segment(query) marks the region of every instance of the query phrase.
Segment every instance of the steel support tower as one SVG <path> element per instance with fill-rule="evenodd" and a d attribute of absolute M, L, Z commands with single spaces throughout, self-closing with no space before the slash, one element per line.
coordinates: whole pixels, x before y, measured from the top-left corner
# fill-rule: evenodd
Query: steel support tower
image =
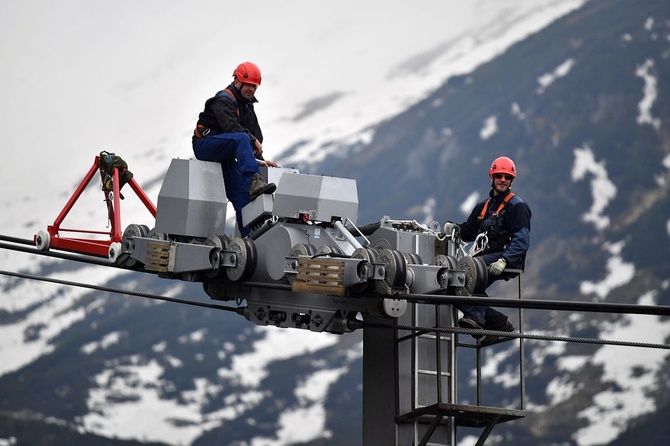
<path fill-rule="evenodd" d="M 519 397 L 514 408 L 496 406 L 496 401 L 484 401 L 482 393 L 482 368 L 484 364 L 482 352 L 485 348 L 468 335 L 438 330 L 454 328 L 458 312 L 450 305 L 439 305 L 412 303 L 404 315 L 394 320 L 380 318 L 364 328 L 363 381 L 363 446 L 457 446 L 459 427 L 480 428 L 477 446 L 483 445 L 493 429 L 497 424 L 525 417 L 524 346 L 523 338 L 502 341 L 518 343 L 518 374 Z M 459 382 L 457 374 L 459 359 L 474 367 L 476 379 L 475 393 L 470 402 L 462 402 L 464 398 L 459 398 Z M 519 327 L 523 330 L 522 310 L 518 309 Z M 518 280 L 519 295 L 521 299 L 521 274 Z"/>

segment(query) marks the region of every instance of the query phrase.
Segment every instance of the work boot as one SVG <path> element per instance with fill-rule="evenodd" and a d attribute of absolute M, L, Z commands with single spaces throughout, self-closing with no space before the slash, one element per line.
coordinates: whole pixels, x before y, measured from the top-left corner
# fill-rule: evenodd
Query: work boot
<path fill-rule="evenodd" d="M 471 317 L 466 316 L 458 320 L 458 326 L 462 328 L 473 329 L 482 329 L 483 327 Z M 472 338 L 479 339 L 484 335 L 478 334 L 471 334 Z"/>
<path fill-rule="evenodd" d="M 484 337 L 480 343 L 481 346 L 484 347 L 494 344 L 506 339 L 511 339 L 509 338 L 489 335 L 489 336 Z M 498 331 L 511 332 L 515 330 L 515 327 L 508 318 L 503 327 L 494 329 Z"/>
<path fill-rule="evenodd" d="M 252 178 L 250 185 L 249 195 L 251 200 L 253 200 L 260 195 L 265 194 L 269 194 L 273 193 L 276 189 L 276 185 L 273 183 L 267 183 L 262 180 L 260 173 L 255 173 Z"/>

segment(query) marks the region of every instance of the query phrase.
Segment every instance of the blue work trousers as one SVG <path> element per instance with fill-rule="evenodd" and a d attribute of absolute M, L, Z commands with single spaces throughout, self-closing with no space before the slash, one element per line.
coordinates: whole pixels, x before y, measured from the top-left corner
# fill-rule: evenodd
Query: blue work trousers
<path fill-rule="evenodd" d="M 249 135 L 243 132 L 225 133 L 213 135 L 209 135 L 194 141 L 193 147 L 196 158 L 200 160 L 220 162 L 222 166 L 223 175 L 227 198 L 231 201 L 235 210 L 238 229 L 243 237 L 249 234 L 249 230 L 243 227 L 241 211 L 250 201 L 249 189 L 251 181 L 255 173 L 261 173 L 253 153 L 253 147 Z"/>

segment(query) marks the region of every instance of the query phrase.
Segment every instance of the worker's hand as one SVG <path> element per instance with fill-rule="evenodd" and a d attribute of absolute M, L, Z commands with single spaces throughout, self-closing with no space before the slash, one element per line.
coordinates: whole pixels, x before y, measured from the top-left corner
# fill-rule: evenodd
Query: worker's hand
<path fill-rule="evenodd" d="M 452 222 L 446 222 L 444 225 L 443 232 L 447 235 L 452 237 L 453 235 L 452 240 L 456 240 L 460 239 L 460 227 L 459 225 Z"/>
<path fill-rule="evenodd" d="M 265 164 L 268 166 L 273 167 L 281 167 L 276 162 L 268 160 L 265 160 Z"/>
<path fill-rule="evenodd" d="M 255 139 L 254 142 L 254 156 L 257 158 L 262 157 L 263 150 L 262 143 L 257 139 Z"/>
<path fill-rule="evenodd" d="M 502 258 L 500 258 L 500 259 L 493 263 L 489 265 L 488 270 L 489 274 L 496 276 L 500 275 L 505 268 L 506 266 L 506 261 Z"/>

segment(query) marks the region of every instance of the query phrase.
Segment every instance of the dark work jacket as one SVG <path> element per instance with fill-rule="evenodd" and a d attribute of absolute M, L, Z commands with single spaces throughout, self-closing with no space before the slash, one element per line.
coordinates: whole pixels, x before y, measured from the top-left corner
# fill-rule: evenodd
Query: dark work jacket
<path fill-rule="evenodd" d="M 200 113 L 198 123 L 209 129 L 209 135 L 213 135 L 223 133 L 246 132 L 250 135 L 252 142 L 257 138 L 262 144 L 263 140 L 263 135 L 254 108 L 254 103 L 257 101 L 255 97 L 250 100 L 244 99 L 232 82 L 227 88 L 234 94 L 235 100 L 224 90 L 219 91 L 216 95 L 206 101 L 203 112 Z"/>
<path fill-rule="evenodd" d="M 467 221 L 461 224 L 461 239 L 466 242 L 475 240 L 476 236 L 486 231 L 489 242 L 488 248 L 479 254 L 500 253 L 507 263 L 507 268 L 514 269 L 524 269 L 526 253 L 530 245 L 530 229 L 531 211 L 528 205 L 516 195 L 507 202 L 497 218 L 493 216 L 500 204 L 510 192 L 494 197 L 492 189 L 488 196 L 492 199 L 488 205 L 486 213 L 483 219 L 479 222 L 478 218 L 488 198 L 481 201 L 475 206 Z"/>

